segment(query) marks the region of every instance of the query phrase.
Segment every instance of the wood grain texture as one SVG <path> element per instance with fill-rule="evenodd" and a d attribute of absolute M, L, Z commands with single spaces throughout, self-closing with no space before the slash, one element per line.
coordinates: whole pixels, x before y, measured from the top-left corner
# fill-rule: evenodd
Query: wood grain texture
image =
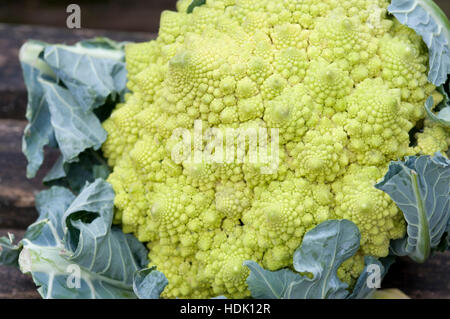
<path fill-rule="evenodd" d="M 0 219 L 0 229 L 7 228 L 25 229 L 28 225 L 36 219 L 37 215 L 34 206 L 34 196 L 36 192 L 43 188 L 40 182 L 50 168 L 57 156 L 55 152 L 47 151 L 47 157 L 42 168 L 35 179 L 29 181 L 25 175 L 27 162 L 21 150 L 22 135 L 26 122 L 24 121 L 0 119 Z"/>
<path fill-rule="evenodd" d="M 415 263 L 406 257 L 398 258 L 397 262 L 393 264 L 382 284 L 382 288 L 399 288 L 410 297 L 418 299 L 450 299 L 450 251 L 443 253 L 437 253 L 428 259 L 426 263 L 422 264 Z"/>
<path fill-rule="evenodd" d="M 175 10 L 177 0 L 79 0 L 75 2 L 80 5 L 82 15 L 81 22 L 83 28 L 100 28 L 114 30 L 142 31 L 147 32 L 157 32 L 159 27 L 160 13 L 164 10 Z M 6 1 L 0 1 L 0 21 L 11 23 L 46 25 L 58 26 L 61 27 L 65 25 L 67 16 L 66 9 L 67 5 L 74 2 L 71 0 L 14 0 Z M 450 15 L 450 1 L 446 0 L 434 0 L 444 11 L 448 15 Z"/>
<path fill-rule="evenodd" d="M 21 299 L 40 298 L 40 296 L 36 290 L 36 287 L 32 279 L 29 275 L 25 275 L 21 273 L 18 269 L 11 267 L 0 266 L 0 299 L 15 299 L 19 298 Z M 15 235 L 17 242 L 23 237 L 24 231 L 16 229 L 0 229 L 0 236 L 6 236 L 9 232 Z"/>
<path fill-rule="evenodd" d="M 75 3 L 79 5 L 81 10 L 81 24 L 82 28 L 86 28 L 135 31 L 148 32 L 157 32 L 159 27 L 160 15 L 163 10 L 175 10 L 176 0 L 78 0 L 75 2 L 71 0 L 14 0 L 6 1 L 0 1 L 0 21 L 10 23 L 46 25 L 58 27 L 65 27 L 67 17 L 66 8 L 70 3 Z"/>

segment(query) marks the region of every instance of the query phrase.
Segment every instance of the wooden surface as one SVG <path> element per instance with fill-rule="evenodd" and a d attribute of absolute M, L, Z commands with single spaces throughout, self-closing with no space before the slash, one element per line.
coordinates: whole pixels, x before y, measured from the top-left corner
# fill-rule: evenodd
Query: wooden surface
<path fill-rule="evenodd" d="M 60 27 L 65 27 L 67 16 L 66 9 L 69 4 L 74 3 L 80 5 L 81 15 L 81 24 L 82 28 L 99 28 L 113 30 L 118 30 L 137 31 L 153 33 L 157 32 L 160 20 L 160 15 L 163 10 L 175 10 L 176 0 L 74 0 L 0 0 L 0 21 L 6 23 L 45 25 Z"/>
<path fill-rule="evenodd" d="M 65 26 L 67 16 L 66 7 L 71 3 L 79 4 L 81 11 L 81 24 L 83 28 L 99 28 L 116 30 L 140 31 L 157 33 L 159 24 L 161 11 L 175 9 L 176 0 L 67 0 L 0 0 L 0 22 L 24 24 L 49 25 L 59 27 Z M 450 0 L 434 0 L 444 11 L 449 17 L 450 13 Z"/>
<path fill-rule="evenodd" d="M 28 181 L 25 176 L 26 161 L 21 152 L 21 142 L 23 129 L 26 124 L 24 116 L 26 105 L 26 93 L 17 56 L 21 44 L 27 39 L 33 38 L 49 42 L 61 42 L 72 43 L 82 38 L 98 36 L 107 36 L 120 41 L 145 41 L 153 35 L 142 33 L 114 33 L 103 31 L 84 30 L 75 32 L 64 29 L 8 25 L 0 24 L 0 176 L 0 236 L 4 236 L 9 232 L 15 234 L 17 239 L 21 238 L 27 226 L 34 221 L 37 215 L 34 206 L 34 194 L 42 188 L 39 182 L 56 158 L 54 153 L 48 152 L 48 158 L 36 179 Z M 421 266 L 404 258 L 394 265 L 383 283 L 384 288 L 399 288 L 413 298 L 450 298 L 450 252 L 437 254 L 426 263 Z M 0 266 L 0 298 L 39 298 L 35 287 L 30 278 L 21 274 L 18 270 Z"/>

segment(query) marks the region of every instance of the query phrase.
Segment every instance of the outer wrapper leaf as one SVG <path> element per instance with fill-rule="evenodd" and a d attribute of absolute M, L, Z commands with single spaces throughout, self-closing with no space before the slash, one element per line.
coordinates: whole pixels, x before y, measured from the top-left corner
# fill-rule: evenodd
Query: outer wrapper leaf
<path fill-rule="evenodd" d="M 392 14 L 403 24 L 415 30 L 423 39 L 429 49 L 430 55 L 430 69 L 428 78 L 430 82 L 438 86 L 444 84 L 447 80 L 447 76 L 450 72 L 450 51 L 449 47 L 450 41 L 450 24 L 446 16 L 438 6 L 431 0 L 393 0 L 387 10 Z"/>
<path fill-rule="evenodd" d="M 38 80 L 43 76 L 55 76 L 50 69 L 38 56 L 43 52 L 45 44 L 37 41 L 29 41 L 21 48 L 20 57 L 24 80 L 27 88 L 28 102 L 26 116 L 28 123 L 25 129 L 23 140 L 23 152 L 28 161 L 27 170 L 27 178 L 33 178 L 42 164 L 44 157 L 43 148 L 53 140 L 53 129 L 50 122 L 50 113 L 48 104 L 44 96 L 44 91 Z"/>
<path fill-rule="evenodd" d="M 44 184 L 48 186 L 61 186 L 69 188 L 75 193 L 79 193 L 84 186 L 86 182 L 92 183 L 98 178 L 106 180 L 110 173 L 110 169 L 100 153 L 92 150 L 88 150 L 78 155 L 78 162 L 70 163 L 65 163 L 62 156 L 58 159 L 52 168 L 43 180 Z"/>
<path fill-rule="evenodd" d="M 126 74 L 123 45 L 107 39 L 101 38 L 80 42 L 73 46 L 59 45 L 51 45 L 43 42 L 31 41 L 24 44 L 20 52 L 20 59 L 28 92 L 28 100 L 27 117 L 29 123 L 25 130 L 23 142 L 23 151 L 28 160 L 27 177 L 33 178 L 43 162 L 43 147 L 48 145 L 60 148 L 65 163 L 77 162 L 80 154 L 88 149 L 99 149 L 106 138 L 106 133 L 100 124 L 104 112 L 97 112 L 106 104 L 112 104 L 122 99 L 126 91 Z"/>
<path fill-rule="evenodd" d="M 59 148 L 63 156 L 64 162 L 72 162 L 78 160 L 78 155 L 87 149 L 92 148 L 97 151 L 106 139 L 107 135 L 100 122 L 93 112 L 86 113 L 77 103 L 68 90 L 63 88 L 52 81 L 41 79 L 39 80 L 44 90 L 45 94 L 45 98 L 48 103 L 51 116 L 51 122 Z"/>
<path fill-rule="evenodd" d="M 156 267 L 146 268 L 135 273 L 134 277 L 134 281 L 133 288 L 136 295 L 139 299 L 158 299 L 166 286 L 168 285 L 168 281 L 164 274 L 156 270 Z"/>
<path fill-rule="evenodd" d="M 14 235 L 12 234 L 8 234 L 8 237 L 1 237 L 0 240 L 0 264 L 2 265 L 9 266 L 18 267 L 18 259 L 20 252 L 22 248 L 21 244 L 15 245 L 14 244 Z"/>
<path fill-rule="evenodd" d="M 260 299 L 283 299 L 288 298 L 288 293 L 291 289 L 291 285 L 303 279 L 297 274 L 288 269 L 284 269 L 277 271 L 271 271 L 263 269 L 259 264 L 250 260 L 243 263 L 250 269 L 250 274 L 247 280 L 247 282 L 253 298 Z"/>
<path fill-rule="evenodd" d="M 85 112 L 91 111 L 104 104 L 109 96 L 115 98 L 124 94 L 126 89 L 126 70 L 124 60 L 123 46 L 117 44 L 115 48 L 102 43 L 102 40 L 97 43 L 95 41 L 85 42 L 80 42 L 73 46 L 49 45 L 45 47 L 43 58 L 52 69 L 58 77 L 66 86 L 79 107 Z"/>
<path fill-rule="evenodd" d="M 114 193 L 110 184 L 98 179 L 93 183 L 86 186 L 64 213 L 63 219 L 68 228 L 65 239 L 66 246 L 72 253 L 70 260 L 94 273 L 107 273 L 108 277 L 128 285 L 132 285 L 134 272 L 139 270 L 147 265 L 147 250 L 134 236 L 124 234 L 117 228 L 112 228 Z M 91 222 L 84 222 L 94 218 Z"/>
<path fill-rule="evenodd" d="M 446 127 L 450 127 L 450 100 L 444 86 L 437 89 L 442 93 L 444 100 L 437 107 L 439 110 L 437 114 L 434 113 L 433 110 L 435 102 L 433 96 L 430 96 L 427 100 L 425 104 L 425 108 L 428 115 L 433 121 L 438 123 Z"/>
<path fill-rule="evenodd" d="M 188 5 L 187 12 L 188 14 L 192 13 L 195 8 L 203 5 L 206 4 L 206 0 L 193 0 L 189 6 Z"/>
<path fill-rule="evenodd" d="M 123 234 L 120 229 L 112 227 L 114 193 L 111 186 L 106 182 L 99 179 L 85 187 L 77 197 L 65 188 L 59 187 L 53 187 L 49 190 L 41 192 L 36 199 L 36 203 L 39 213 L 39 218 L 34 224 L 30 226 L 22 242 L 23 248 L 19 257 L 19 263 L 21 270 L 25 273 L 31 273 L 34 281 L 39 287 L 38 291 L 45 298 L 135 298 L 133 287 L 133 274 L 147 265 L 147 252 L 142 243 L 132 236 Z"/>
<path fill-rule="evenodd" d="M 450 161 L 439 153 L 433 156 L 408 157 L 405 162 L 392 162 L 384 179 L 379 183 L 375 187 L 387 193 L 402 211 L 407 222 L 407 236 L 403 239 L 397 240 L 392 243 L 391 248 L 396 255 L 403 256 L 407 255 L 417 262 L 424 262 L 429 256 L 432 250 L 438 246 L 450 221 Z"/>
<path fill-rule="evenodd" d="M 274 272 L 265 270 L 253 261 L 243 262 L 251 271 L 247 281 L 250 290 L 254 298 L 301 299 L 342 299 L 348 296 L 348 285 L 342 282 L 337 276 L 337 270 L 344 261 L 354 255 L 359 248 L 360 234 L 356 225 L 347 220 L 330 220 L 319 225 L 305 235 L 301 245 L 294 254 L 293 266 L 298 273 L 309 273 L 313 278 L 295 273 L 288 269 L 284 269 Z"/>
<path fill-rule="evenodd" d="M 375 258 L 370 256 L 365 256 L 365 267 L 363 271 L 358 279 L 352 292 L 347 298 L 350 299 L 370 299 L 376 291 L 375 283 L 373 281 L 371 287 L 367 283 L 371 280 L 370 276 L 374 270 L 370 270 L 374 265 L 378 267 L 379 271 L 380 281 L 383 279 L 390 267 L 394 262 L 395 258 L 391 256 L 379 260 Z"/>

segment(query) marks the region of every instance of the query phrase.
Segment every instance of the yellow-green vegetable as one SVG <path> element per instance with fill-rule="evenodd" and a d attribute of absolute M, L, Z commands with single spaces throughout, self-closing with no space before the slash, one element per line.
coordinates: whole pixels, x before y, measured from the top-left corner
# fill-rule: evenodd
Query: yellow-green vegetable
<path fill-rule="evenodd" d="M 116 222 L 122 224 L 125 232 L 134 233 L 141 242 L 148 242 L 150 264 L 166 275 L 169 283 L 163 293 L 164 297 L 206 298 L 219 295 L 237 298 L 250 296 L 246 281 L 250 271 L 242 263 L 250 259 L 272 271 L 291 266 L 293 254 L 307 231 L 328 219 L 347 219 L 355 223 L 361 231 L 361 248 L 357 254 L 342 265 L 338 272 L 339 278 L 352 285 L 364 267 L 364 256 L 385 257 L 388 253 L 390 240 L 403 238 L 406 228 L 403 215 L 388 195 L 373 187 L 387 171 L 390 162 L 412 155 L 431 155 L 438 151 L 448 151 L 449 130 L 427 121 L 424 131 L 416 134 L 417 145 L 411 143 L 410 132 L 426 118 L 424 103 L 431 94 L 440 95 L 428 80 L 428 50 L 419 35 L 387 14 L 388 0 L 283 0 L 211 0 L 187 13 L 191 0 L 178 1 L 178 12 L 165 11 L 162 15 L 159 35 L 157 40 L 126 46 L 126 59 L 130 92 L 103 125 L 109 136 L 102 148 L 113 170 L 108 180 L 115 190 Z M 201 120 L 203 128 L 235 128 L 256 127 L 280 129 L 279 167 L 275 174 L 262 174 L 258 164 L 245 163 L 221 164 L 176 162 L 171 158 L 172 134 L 177 127 L 193 130 L 195 120 Z"/>

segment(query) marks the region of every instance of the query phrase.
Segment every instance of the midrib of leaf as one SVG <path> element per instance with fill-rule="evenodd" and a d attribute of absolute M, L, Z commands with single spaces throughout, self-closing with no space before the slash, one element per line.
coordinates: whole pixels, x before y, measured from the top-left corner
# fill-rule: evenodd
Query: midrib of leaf
<path fill-rule="evenodd" d="M 429 231 L 429 226 L 426 214 L 425 207 L 422 197 L 421 197 L 419 185 L 417 172 L 412 171 L 411 177 L 414 194 L 416 198 L 417 203 L 418 215 L 418 233 L 417 244 L 419 249 L 417 251 L 425 253 L 420 255 L 414 254 L 414 259 L 416 262 L 423 263 L 428 257 L 430 253 L 430 247 L 431 247 Z"/>
<path fill-rule="evenodd" d="M 81 278 L 83 278 L 86 282 L 89 287 L 95 290 L 92 284 L 92 282 L 96 280 L 110 284 L 113 286 L 130 291 L 133 291 L 132 287 L 126 284 L 122 281 L 115 280 L 107 277 L 102 276 L 96 273 L 90 271 L 81 265 L 77 264 L 80 268 Z M 35 251 L 45 250 L 49 251 L 49 247 L 42 247 L 34 244 L 30 241 L 24 238 L 24 246 Z M 50 275 L 67 275 L 66 269 L 59 269 L 51 267 L 52 271 L 46 273 Z M 60 251 L 65 248 L 62 246 L 54 246 L 50 248 L 52 248 L 56 251 Z M 71 262 L 59 254 L 58 253 L 58 257 L 62 258 L 68 265 Z M 53 259 L 49 260 L 45 258 L 41 258 L 49 263 L 53 263 L 54 261 Z M 57 269 L 58 271 L 54 270 Z M 33 267 L 33 265 L 30 266 Z"/>
<path fill-rule="evenodd" d="M 277 297 L 278 300 L 279 298 L 280 300 L 281 296 L 277 294 L 271 285 L 267 280 L 265 276 L 258 270 L 260 269 L 256 269 L 256 270 L 259 274 L 264 280 L 264 281 L 270 289 L 273 295 Z"/>
<path fill-rule="evenodd" d="M 51 274 L 50 272 L 49 279 L 49 283 L 48 285 L 46 299 L 50 299 L 52 295 L 54 279 L 54 275 L 55 276 L 53 272 Z"/>
<path fill-rule="evenodd" d="M 86 132 L 90 132 L 89 131 L 89 127 L 85 125 L 83 121 L 75 114 L 73 113 L 72 108 L 58 93 L 53 86 L 50 86 L 50 88 L 65 107 L 69 110 L 71 115 L 75 118 L 79 120 L 78 121 L 81 125 L 86 131 Z M 71 132 L 71 131 L 63 127 L 58 126 L 58 128 L 67 132 Z M 94 137 L 95 140 L 97 138 L 90 133 L 89 133 L 89 137 Z"/>
<path fill-rule="evenodd" d="M 90 56 L 88 56 L 89 61 L 91 68 L 93 71 L 98 81 L 98 82 L 102 84 L 103 88 L 107 87 L 107 85 L 105 84 L 103 79 L 99 77 L 97 70 L 92 60 L 92 57 Z"/>
<path fill-rule="evenodd" d="M 338 239 L 337 239 L 333 242 L 335 242 L 334 252 L 333 253 L 333 257 L 330 263 L 327 268 L 328 271 L 327 272 L 325 280 L 323 282 L 321 295 L 324 300 L 326 296 L 325 291 L 326 290 L 325 288 L 328 282 L 328 279 L 331 274 L 332 268 L 333 270 L 332 264 L 333 266 L 336 258 L 336 254 L 338 242 Z M 340 234 L 341 227 L 341 223 L 339 221 L 338 228 L 338 235 Z M 342 237 L 340 236 L 338 236 L 338 238 Z"/>

